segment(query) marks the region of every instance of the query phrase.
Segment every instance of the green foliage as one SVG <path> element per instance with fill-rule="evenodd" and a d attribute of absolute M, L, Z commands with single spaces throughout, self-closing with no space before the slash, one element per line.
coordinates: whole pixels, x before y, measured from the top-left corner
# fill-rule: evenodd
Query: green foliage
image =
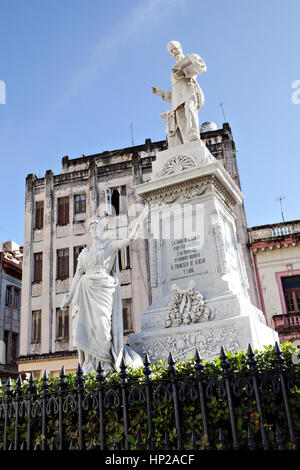
<path fill-rule="evenodd" d="M 180 402 L 180 413 L 184 449 L 193 449 L 192 432 L 196 440 L 196 444 L 199 449 L 205 449 L 209 440 L 212 448 L 221 448 L 218 438 L 220 427 L 223 431 L 227 445 L 231 445 L 232 437 L 227 399 L 219 396 L 216 390 L 211 398 L 206 398 L 206 409 L 209 432 L 208 436 L 204 433 L 199 397 L 194 401 L 187 386 L 184 400 Z M 233 396 L 235 418 L 239 440 L 243 449 L 247 447 L 247 435 L 249 425 L 253 433 L 257 446 L 261 445 L 261 437 L 260 420 L 254 395 L 248 396 L 244 388 L 239 398 Z M 156 449 L 164 449 L 166 432 L 173 449 L 177 444 L 177 436 L 172 399 L 168 401 L 168 396 L 162 393 L 159 402 L 152 401 L 152 418 L 154 429 L 154 444 Z M 270 383 L 268 393 L 261 395 L 265 428 L 272 448 L 276 448 L 275 431 L 275 424 L 279 423 L 287 442 L 289 437 L 284 406 L 281 392 L 275 394 Z M 127 438 L 131 449 L 149 448 L 148 424 L 146 402 L 142 403 L 136 395 L 134 403 L 129 405 L 129 434 Z M 44 438 L 48 448 L 53 444 L 58 448 L 58 414 L 51 412 L 47 418 L 47 430 L 46 437 L 41 434 L 41 417 L 39 413 L 30 421 L 25 417 L 19 420 L 19 437 L 21 443 L 26 439 L 29 424 L 33 438 L 33 445 L 40 444 Z M 105 408 L 104 424 L 107 448 L 112 450 L 116 444 L 119 448 L 124 449 L 123 407 L 114 405 L 112 399 L 112 404 Z M 83 428 L 86 447 L 99 445 L 99 413 L 97 408 L 84 412 L 84 424 Z M 64 435 L 67 443 L 73 440 L 76 449 L 78 434 L 77 425 L 78 413 L 72 411 L 72 403 L 70 399 L 68 410 L 64 414 Z M 295 386 L 289 390 L 289 401 L 296 434 L 300 438 L 300 388 Z M 258 370 L 276 369 L 274 347 L 266 347 L 264 351 L 254 351 Z M 182 377 L 196 378 L 195 359 L 191 357 L 190 361 L 177 361 L 175 374 L 178 385 L 183 384 Z M 227 352 L 230 369 L 233 373 L 249 370 L 247 353 L 242 350 L 235 354 Z M 203 361 L 204 367 L 203 373 L 205 382 L 214 376 L 221 377 L 222 372 L 221 361 L 218 357 L 211 361 Z M 168 378 L 168 365 L 162 360 L 151 366 L 153 383 Z M 289 343 L 285 343 L 281 348 L 287 369 L 292 366 L 296 372 L 300 372 L 300 365 L 292 365 L 292 354 L 296 349 Z M 134 383 L 142 388 L 144 380 L 143 368 L 137 369 L 128 368 L 128 384 Z M 90 390 L 97 394 L 98 385 L 95 373 L 84 377 L 85 391 Z M 119 387 L 122 378 L 116 373 L 110 372 L 105 378 L 105 387 Z M 65 390 L 71 392 L 76 390 L 76 373 L 66 375 Z M 34 379 L 36 391 L 32 401 L 43 398 L 42 379 Z M 51 377 L 49 381 L 49 394 L 59 391 L 59 377 Z M 10 417 L 7 430 L 9 443 L 14 437 L 14 418 Z M 22 382 L 22 396 L 28 394 L 28 382 Z M 0 443 L 3 439 L 3 414 L 0 420 Z M 0 400 L 5 398 L 5 386 L 0 392 Z M 12 383 L 12 390 L 16 389 L 16 382 Z"/>

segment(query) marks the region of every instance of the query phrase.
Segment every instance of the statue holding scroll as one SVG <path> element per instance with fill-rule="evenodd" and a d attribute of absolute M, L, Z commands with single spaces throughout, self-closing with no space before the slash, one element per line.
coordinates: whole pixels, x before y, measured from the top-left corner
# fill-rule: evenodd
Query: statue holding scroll
<path fill-rule="evenodd" d="M 199 85 L 196 80 L 196 76 L 205 72 L 207 68 L 203 59 L 196 54 L 189 54 L 184 56 L 181 44 L 177 41 L 170 41 L 167 46 L 169 54 L 176 60 L 176 64 L 172 68 L 172 74 L 171 79 L 172 87 L 172 91 L 165 91 L 153 86 L 151 91 L 156 95 L 161 96 L 163 100 L 172 103 L 172 109 L 160 115 L 166 119 L 167 136 L 169 147 L 171 147 L 200 139 L 199 129 L 198 112 L 204 105 L 204 95 Z"/>

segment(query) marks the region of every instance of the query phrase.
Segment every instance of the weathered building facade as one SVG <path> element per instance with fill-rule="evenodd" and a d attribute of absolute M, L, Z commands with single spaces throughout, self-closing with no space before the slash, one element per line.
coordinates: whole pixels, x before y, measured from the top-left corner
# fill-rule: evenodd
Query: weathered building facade
<path fill-rule="evenodd" d="M 141 210 L 143 202 L 136 194 L 134 186 L 150 180 L 153 161 L 159 151 L 165 149 L 167 145 L 165 141 L 153 142 L 148 138 L 143 145 L 72 159 L 63 156 L 61 173 L 55 176 L 50 169 L 43 178 L 38 178 L 33 174 L 28 175 L 26 181 L 26 204 L 24 238 L 24 270 L 22 295 L 21 337 L 20 346 L 19 371 L 34 371 L 38 377 L 45 368 L 53 375 L 58 374 L 63 363 L 67 371 L 73 371 L 77 366 L 77 355 L 72 343 L 72 320 L 68 312 L 62 313 L 59 307 L 64 296 L 69 290 L 80 250 L 90 242 L 86 232 L 87 220 L 95 213 L 104 219 L 106 228 L 105 236 L 109 238 L 122 238 L 127 236 L 129 224 Z M 128 249 L 119 253 L 119 258 L 122 293 L 124 329 L 126 335 L 140 330 L 140 317 L 151 301 L 150 262 L 150 246 L 148 235 L 135 241 Z M 234 143 L 230 127 L 226 123 L 221 130 L 206 122 L 201 129 L 201 138 L 215 157 L 222 162 L 225 168 L 240 187 Z M 249 291 L 252 302 L 258 306 L 258 299 L 250 255 L 245 213 L 243 206 L 236 209 L 236 219 L 238 239 L 242 246 L 249 283 Z"/>
<path fill-rule="evenodd" d="M 268 326 L 272 327 L 277 331 L 282 342 L 288 341 L 300 343 L 300 220 L 253 227 L 249 229 L 250 245 L 260 298 L 261 307 L 265 314 Z"/>
<path fill-rule="evenodd" d="M 21 303 L 22 262 L 22 249 L 14 241 L 8 241 L 0 244 L 0 376 L 2 381 L 9 377 L 17 374 L 18 369 L 16 360 L 19 354 L 20 311 Z"/>

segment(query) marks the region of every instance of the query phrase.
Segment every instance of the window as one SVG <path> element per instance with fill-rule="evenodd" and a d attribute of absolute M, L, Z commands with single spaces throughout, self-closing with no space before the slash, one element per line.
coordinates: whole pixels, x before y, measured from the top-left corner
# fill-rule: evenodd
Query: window
<path fill-rule="evenodd" d="M 61 198 L 58 198 L 58 213 L 57 224 L 61 226 L 63 226 L 69 224 L 69 197 L 65 197 Z"/>
<path fill-rule="evenodd" d="M 124 333 L 132 332 L 133 330 L 132 320 L 131 305 L 131 299 L 122 299 L 123 315 L 123 323 Z"/>
<path fill-rule="evenodd" d="M 118 216 L 119 214 L 127 212 L 126 211 L 126 187 L 125 185 L 114 188 L 106 188 L 105 192 L 106 210 L 106 214 L 109 215 L 114 215 Z"/>
<path fill-rule="evenodd" d="M 35 207 L 35 227 L 36 229 L 40 229 L 43 228 L 44 210 L 44 201 L 37 201 Z"/>
<path fill-rule="evenodd" d="M 14 292 L 14 309 L 19 310 L 20 310 L 21 298 L 21 289 L 15 287 Z"/>
<path fill-rule="evenodd" d="M 61 249 L 57 250 L 57 279 L 61 279 L 61 280 L 65 279 L 69 277 L 69 249 L 67 248 L 65 249 Z"/>
<path fill-rule="evenodd" d="M 6 306 L 11 307 L 13 304 L 13 308 L 19 310 L 20 308 L 20 299 L 21 289 L 20 289 L 17 287 L 10 285 L 6 287 L 5 304 Z"/>
<path fill-rule="evenodd" d="M 56 310 L 56 339 L 59 340 L 68 340 L 69 338 L 69 310 L 67 309 L 62 311 L 59 307 Z"/>
<path fill-rule="evenodd" d="M 130 255 L 129 246 L 127 246 L 118 251 L 119 260 L 119 264 L 120 270 L 124 270 L 125 269 L 130 268 Z"/>
<path fill-rule="evenodd" d="M 82 251 L 85 246 L 86 245 L 81 245 L 83 246 L 78 246 L 74 247 L 73 252 L 73 266 L 74 276 L 77 268 L 77 267 L 79 255 L 81 251 Z"/>
<path fill-rule="evenodd" d="M 41 337 L 41 310 L 37 310 L 32 312 L 32 338 L 31 342 L 34 343 L 40 343 Z"/>
<path fill-rule="evenodd" d="M 34 277 L 33 282 L 36 283 L 40 283 L 42 280 L 42 273 L 43 257 L 43 253 L 41 252 L 37 253 L 34 253 Z"/>
<path fill-rule="evenodd" d="M 282 284 L 285 300 L 286 305 L 287 313 L 300 313 L 300 275 L 295 276 L 281 277 Z"/>
<path fill-rule="evenodd" d="M 7 306 L 11 306 L 13 300 L 12 295 L 12 286 L 7 286 L 6 288 L 5 305 Z"/>
<path fill-rule="evenodd" d="M 75 195 L 74 198 L 74 213 L 76 214 L 85 213 L 86 211 L 86 195 L 84 194 L 80 194 L 82 195 Z"/>

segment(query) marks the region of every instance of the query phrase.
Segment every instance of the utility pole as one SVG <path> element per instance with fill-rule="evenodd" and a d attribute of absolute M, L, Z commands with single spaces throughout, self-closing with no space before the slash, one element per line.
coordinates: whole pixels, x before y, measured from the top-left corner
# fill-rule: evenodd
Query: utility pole
<path fill-rule="evenodd" d="M 131 130 L 131 138 L 132 146 L 134 146 L 133 130 L 133 123 L 132 121 L 130 126 Z"/>
<path fill-rule="evenodd" d="M 224 122 L 227 122 L 226 119 L 224 110 L 222 101 L 220 104 L 220 106 L 222 110 Z"/>
<path fill-rule="evenodd" d="M 280 202 L 281 211 L 282 221 L 285 222 L 284 217 L 282 202 L 282 200 L 286 199 L 285 198 L 284 196 L 280 196 L 280 197 L 276 199 L 276 200 Z"/>

